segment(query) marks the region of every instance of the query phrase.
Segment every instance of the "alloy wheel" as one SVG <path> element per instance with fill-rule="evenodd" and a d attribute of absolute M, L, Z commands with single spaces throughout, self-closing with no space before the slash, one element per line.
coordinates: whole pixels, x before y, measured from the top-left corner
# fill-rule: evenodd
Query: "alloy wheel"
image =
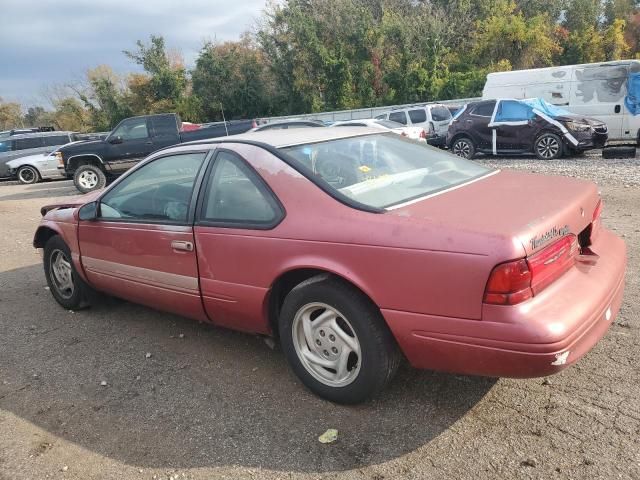
<path fill-rule="evenodd" d="M 466 140 L 459 140 L 454 143 L 453 149 L 454 154 L 463 158 L 467 158 L 470 156 L 471 148 L 469 144 Z"/>
<path fill-rule="evenodd" d="M 31 167 L 24 167 L 19 170 L 18 174 L 18 178 L 21 182 L 25 184 L 29 184 L 34 183 L 37 178 L 37 174 L 35 170 Z"/>
<path fill-rule="evenodd" d="M 62 250 L 56 249 L 51 253 L 50 262 L 50 267 L 51 279 L 55 289 L 60 296 L 66 299 L 72 298 L 75 288 L 73 281 L 72 269 L 70 261 Z"/>
<path fill-rule="evenodd" d="M 310 303 L 300 308 L 294 318 L 292 325 L 292 337 L 295 350 L 304 368 L 317 380 L 325 385 L 333 387 L 343 387 L 350 384 L 357 378 L 361 365 L 361 346 L 356 334 L 350 323 L 339 311 L 324 303 Z"/>
<path fill-rule="evenodd" d="M 557 140 L 550 136 L 544 136 L 538 141 L 536 146 L 538 154 L 542 157 L 546 159 L 551 159 L 555 157 L 560 150 L 560 146 Z"/>

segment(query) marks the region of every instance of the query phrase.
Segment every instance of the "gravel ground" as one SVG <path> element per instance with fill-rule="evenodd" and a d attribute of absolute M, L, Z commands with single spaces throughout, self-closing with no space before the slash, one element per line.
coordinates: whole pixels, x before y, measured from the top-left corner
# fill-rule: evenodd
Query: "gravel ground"
<path fill-rule="evenodd" d="M 210 479 L 214 478 L 479 479 L 529 478 L 534 479 L 640 479 L 640 399 L 638 278 L 640 229 L 640 166 L 637 160 L 603 160 L 595 154 L 575 159 L 547 163 L 531 159 L 478 159 L 493 166 L 584 177 L 600 183 L 605 203 L 603 222 L 625 238 L 629 253 L 626 294 L 621 313 L 605 338 L 577 365 L 549 379 L 516 380 L 467 377 L 403 369 L 388 390 L 368 404 L 352 407 L 336 406 L 310 395 L 288 371 L 281 351 L 270 349 L 261 339 L 200 324 L 117 300 L 108 300 L 86 311 L 70 312 L 60 308 L 47 291 L 39 259 L 30 244 L 40 207 L 52 198 L 76 193 L 68 181 L 30 185 L 0 184 L 0 442 L 0 479 Z M 338 441 L 324 446 L 316 440 L 327 428 L 338 428 Z"/>

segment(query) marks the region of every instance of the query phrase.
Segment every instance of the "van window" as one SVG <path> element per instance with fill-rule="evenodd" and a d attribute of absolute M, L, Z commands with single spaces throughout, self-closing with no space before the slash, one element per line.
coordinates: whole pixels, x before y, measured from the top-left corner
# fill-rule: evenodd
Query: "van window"
<path fill-rule="evenodd" d="M 32 137 L 16 139 L 14 141 L 14 150 L 24 150 L 28 149 L 37 148 L 44 146 L 43 137 L 37 136 L 39 137 Z"/>
<path fill-rule="evenodd" d="M 427 118 L 426 115 L 426 111 L 423 109 L 417 109 L 415 110 L 410 110 L 408 111 L 409 117 L 411 121 L 413 124 L 426 122 Z"/>
<path fill-rule="evenodd" d="M 435 106 L 431 108 L 431 114 L 433 121 L 439 122 L 440 121 L 447 121 L 451 120 L 452 116 L 450 110 L 445 107 L 441 106 Z"/>
<path fill-rule="evenodd" d="M 398 112 L 391 112 L 389 115 L 389 120 L 397 122 L 402 124 L 406 126 L 407 122 L 406 114 L 402 111 Z"/>

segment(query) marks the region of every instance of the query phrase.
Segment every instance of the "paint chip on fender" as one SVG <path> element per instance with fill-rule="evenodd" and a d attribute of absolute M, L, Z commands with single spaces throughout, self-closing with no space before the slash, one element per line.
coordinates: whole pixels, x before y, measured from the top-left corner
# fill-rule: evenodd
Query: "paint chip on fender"
<path fill-rule="evenodd" d="M 566 364 L 570 351 L 566 351 L 566 352 L 559 353 L 555 355 L 556 359 L 555 361 L 551 362 L 551 365 L 562 365 Z"/>

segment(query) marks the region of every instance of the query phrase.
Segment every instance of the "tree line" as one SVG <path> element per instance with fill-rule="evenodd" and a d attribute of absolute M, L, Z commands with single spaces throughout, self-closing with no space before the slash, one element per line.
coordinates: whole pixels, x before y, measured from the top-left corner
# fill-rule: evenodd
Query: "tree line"
<path fill-rule="evenodd" d="M 180 54 L 166 46 L 163 36 L 153 36 L 146 42 L 138 41 L 133 50 L 122 52 L 143 71 L 119 76 L 104 64 L 88 71 L 83 82 L 50 88 L 49 107 L 31 106 L 24 112 L 19 104 L 0 102 L 0 129 L 22 126 L 54 125 L 58 129 L 81 131 L 107 131 L 123 118 L 133 115 L 175 111 L 187 122 L 221 121 L 224 109 L 225 118 L 251 118 L 480 96 L 487 72 L 634 58 L 640 58 L 640 0 L 290 0 L 268 4 L 253 28 L 237 41 L 204 43 L 191 68 L 187 68 Z"/>

